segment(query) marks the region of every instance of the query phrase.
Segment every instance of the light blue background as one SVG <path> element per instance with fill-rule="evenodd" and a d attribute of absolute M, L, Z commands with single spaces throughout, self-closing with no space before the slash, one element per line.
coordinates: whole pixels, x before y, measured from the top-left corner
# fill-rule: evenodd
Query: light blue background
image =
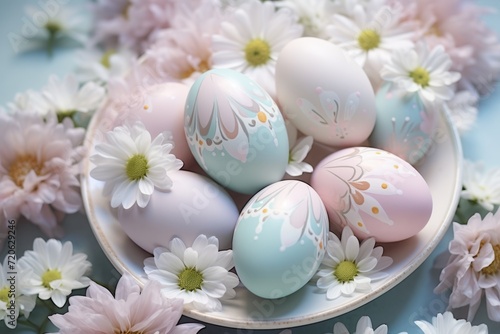
<path fill-rule="evenodd" d="M 323 333 L 332 332 L 333 324 L 338 321 L 345 323 L 350 331 L 354 331 L 357 320 L 364 315 L 370 316 L 375 326 L 385 323 L 389 326 L 389 333 L 398 333 L 406 330 L 409 334 L 422 332 L 412 323 L 418 319 L 430 320 L 435 314 L 446 311 L 446 297 L 433 294 L 432 290 L 438 283 L 439 271 L 432 268 L 434 257 L 446 250 L 452 236 L 451 228 L 437 248 L 422 266 L 396 287 L 379 298 L 354 311 L 342 316 L 309 326 L 293 328 L 292 333 Z M 46 82 L 49 75 L 53 73 L 63 75 L 72 71 L 74 67 L 74 49 L 67 48 L 57 49 L 53 57 L 49 58 L 44 51 L 38 51 L 16 54 L 8 41 L 8 33 L 20 34 L 24 15 L 22 6 L 27 3 L 37 6 L 38 1 L 30 0 L 4 1 L 0 2 L 0 106 L 14 99 L 15 93 L 29 89 L 40 89 Z M 498 148 L 500 140 L 500 86 L 491 95 L 482 100 L 479 107 L 479 117 L 473 130 L 462 137 L 465 159 L 484 161 L 486 167 L 500 167 L 500 158 Z M 89 253 L 89 259 L 93 264 L 93 278 L 112 287 L 120 276 L 108 261 L 96 242 L 86 219 L 81 213 L 67 217 L 64 222 L 66 233 L 63 240 L 72 240 L 76 250 Z M 24 223 L 19 227 L 17 243 L 19 256 L 26 249 L 31 249 L 33 236 L 44 236 L 30 224 Z M 235 330 L 208 325 L 201 333 L 278 333 L 282 330 L 268 331 Z M 483 306 L 474 320 L 474 324 L 487 323 L 490 333 L 500 333 L 500 324 L 488 320 Z M 485 21 L 500 35 L 500 14 L 485 16 Z M 500 9 L 500 5 L 497 0 L 481 0 L 476 3 Z M 68 5 L 80 4 L 84 1 L 68 0 Z M 6 329 L 0 325 L 0 332 L 5 333 Z M 11 333 L 25 333 L 19 329 Z M 181 321 L 191 321 L 185 318 Z"/>

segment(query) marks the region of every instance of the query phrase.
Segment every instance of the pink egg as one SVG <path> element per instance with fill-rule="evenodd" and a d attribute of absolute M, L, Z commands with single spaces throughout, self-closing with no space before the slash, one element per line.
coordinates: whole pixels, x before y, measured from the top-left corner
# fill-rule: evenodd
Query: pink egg
<path fill-rule="evenodd" d="M 184 109 L 189 87 L 183 84 L 171 82 L 159 84 L 147 88 L 143 102 L 139 105 L 134 106 L 131 113 L 136 115 L 143 122 L 153 138 L 163 131 L 169 131 L 174 144 L 172 152 L 176 157 L 184 162 L 184 167 L 190 167 L 194 161 L 194 158 L 190 151 L 184 132 Z"/>
<path fill-rule="evenodd" d="M 393 154 L 379 149 L 364 147 L 354 147 L 338 151 L 324 158 L 316 167 L 312 175 L 311 184 L 323 201 L 328 212 L 331 231 L 338 232 L 346 225 L 350 226 L 356 236 L 361 239 L 373 237 L 379 242 L 394 242 L 409 238 L 417 234 L 428 222 L 432 212 L 432 197 L 429 186 L 417 170 L 407 162 Z"/>

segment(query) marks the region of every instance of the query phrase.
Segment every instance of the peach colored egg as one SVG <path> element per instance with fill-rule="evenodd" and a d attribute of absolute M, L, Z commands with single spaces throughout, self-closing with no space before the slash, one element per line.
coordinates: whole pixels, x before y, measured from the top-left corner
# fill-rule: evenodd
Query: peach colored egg
<path fill-rule="evenodd" d="M 350 226 L 357 237 L 362 239 L 373 237 L 380 242 L 394 242 L 409 238 L 417 234 L 428 222 L 432 212 L 433 201 L 429 187 L 424 179 L 416 169 L 407 162 L 393 154 L 379 149 L 366 147 L 352 147 L 335 152 L 323 159 L 316 167 L 312 175 L 311 184 L 321 198 L 328 212 L 330 223 L 330 230 L 337 233 L 346 225 Z"/>

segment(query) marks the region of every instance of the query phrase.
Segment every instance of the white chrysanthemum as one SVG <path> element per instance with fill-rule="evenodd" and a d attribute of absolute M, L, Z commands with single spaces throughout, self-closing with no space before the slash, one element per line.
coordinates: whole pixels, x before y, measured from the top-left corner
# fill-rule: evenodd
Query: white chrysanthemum
<path fill-rule="evenodd" d="M 126 274 L 119 279 L 116 289 L 115 297 L 106 289 L 92 282 L 86 292 L 86 296 L 74 296 L 69 299 L 70 305 L 66 314 L 58 314 L 48 317 L 59 330 L 58 334 L 103 334 L 118 333 L 165 334 L 195 334 L 204 326 L 200 324 L 185 323 L 180 325 L 176 325 L 182 315 L 183 305 L 181 300 L 166 299 L 160 294 L 161 285 L 157 282 L 148 282 L 142 290 L 130 275 Z"/>
<path fill-rule="evenodd" d="M 317 286 L 321 289 L 327 290 L 326 297 L 332 300 L 342 296 L 350 296 L 356 291 L 366 292 L 371 290 L 371 282 L 385 277 L 387 274 L 380 271 L 392 265 L 392 259 L 386 256 L 382 256 L 383 248 L 379 247 L 374 248 L 375 244 L 374 238 L 369 238 L 363 241 L 360 246 L 358 239 L 354 236 L 352 231 L 349 227 L 345 227 L 342 232 L 341 240 L 334 234 L 330 232 L 325 255 L 320 269 L 317 274 L 320 277 L 317 282 Z"/>
<path fill-rule="evenodd" d="M 56 113 L 59 120 L 69 117 L 78 123 L 82 117 L 87 113 L 87 117 L 99 107 L 105 98 L 105 89 L 94 82 L 88 82 L 80 87 L 78 80 L 72 73 L 63 79 L 61 79 L 54 75 L 50 77 L 47 85 L 42 89 L 41 93 L 46 102 L 48 111 Z M 83 119 L 81 122 L 86 123 Z"/>
<path fill-rule="evenodd" d="M 277 2 L 277 7 L 287 8 L 293 11 L 293 12 L 298 18 L 298 22 L 304 26 L 304 36 L 311 36 L 325 39 L 327 37 L 326 28 L 331 22 L 331 18 L 335 11 L 335 6 L 334 2 L 327 0 L 286 0 Z"/>
<path fill-rule="evenodd" d="M 443 314 L 439 314 L 435 317 L 432 318 L 432 324 L 426 321 L 415 321 L 415 324 L 422 330 L 424 334 L 488 334 L 488 329 L 486 325 L 482 324 L 478 326 L 473 326 L 468 322 L 463 319 L 456 320 L 451 312 L 446 312 Z"/>
<path fill-rule="evenodd" d="M 137 122 L 130 126 L 126 125 L 117 127 L 106 133 L 107 142 L 96 145 L 97 154 L 91 156 L 90 160 L 97 166 L 91 170 L 90 175 L 97 180 L 104 181 L 104 194 L 107 196 L 111 195 L 111 206 L 115 208 L 121 205 L 126 209 L 132 207 L 136 202 L 139 207 L 146 207 L 155 189 L 166 190 L 172 188 L 172 181 L 167 173 L 178 170 L 182 167 L 182 161 L 178 160 L 171 152 L 173 144 L 167 140 L 169 134 L 161 133 L 152 142 L 150 134 L 141 122 Z"/>
<path fill-rule="evenodd" d="M 350 56 L 363 68 L 373 83 L 379 84 L 380 78 L 379 72 L 382 67 L 391 57 L 394 51 L 413 47 L 412 39 L 416 36 L 416 31 L 414 23 L 410 21 L 402 21 L 401 10 L 385 6 L 381 8 L 375 13 L 373 13 L 360 4 L 356 4 L 350 11 L 352 16 L 347 16 L 336 14 L 332 20 L 332 25 L 327 28 L 330 37 L 330 41 L 338 45 L 347 51 Z"/>
<path fill-rule="evenodd" d="M 463 166 L 463 189 L 461 193 L 461 197 L 478 203 L 488 211 L 494 211 L 494 206 L 500 204 L 500 168 L 494 168 L 487 170 L 484 169 L 484 165 L 480 162 L 475 163 L 467 160 L 465 160 Z"/>
<path fill-rule="evenodd" d="M 472 321 L 480 305 L 482 297 L 485 294 L 488 317 L 494 321 L 500 321 L 500 210 L 493 215 L 490 211 L 482 220 L 480 215 L 476 214 L 469 219 L 467 225 L 453 224 L 454 238 L 449 245 L 449 251 L 451 255 L 446 266 L 441 272 L 439 285 L 435 288 L 434 293 L 441 293 L 451 288 L 452 292 L 449 299 L 449 307 L 453 309 L 468 306 L 468 320 Z"/>
<path fill-rule="evenodd" d="M 21 313 L 26 318 L 28 318 L 30 313 L 34 308 L 36 304 L 36 295 L 25 295 L 25 289 L 29 286 L 27 279 L 29 275 L 29 271 L 18 268 L 11 258 L 6 256 L 3 262 L 3 266 L 0 264 L 0 319 L 3 319 L 6 324 L 14 319 L 9 317 L 10 313 L 11 305 L 14 305 L 15 309 L 14 315 L 16 320 Z M 12 276 L 11 272 L 16 270 L 17 272 L 15 280 L 11 280 Z M 12 287 L 14 283 L 16 286 Z"/>
<path fill-rule="evenodd" d="M 27 279 L 30 286 L 25 289 L 27 295 L 38 295 L 39 299 L 46 300 L 51 299 L 55 305 L 61 308 L 66 302 L 67 296 L 71 294 L 72 290 L 84 288 L 89 285 L 90 279 L 84 275 L 90 271 L 91 263 L 86 260 L 87 256 L 81 253 L 73 254 L 73 246 L 72 242 L 68 241 L 63 244 L 58 240 L 50 238 L 47 242 L 40 238 L 35 238 L 33 245 L 33 250 L 28 250 L 18 261 L 19 268 L 30 271 Z"/>
<path fill-rule="evenodd" d="M 0 181 L 0 240 L 6 237 L 7 219 L 16 219 L 21 215 L 40 227 L 44 233 L 50 236 L 57 235 L 58 223 L 66 213 L 74 213 L 81 209 L 81 200 L 78 164 L 81 160 L 83 153 L 82 143 L 85 131 L 81 128 L 73 128 L 71 121 L 67 120 L 62 123 L 57 123 L 56 116 L 52 113 L 47 114 L 44 119 L 35 114 L 18 112 L 11 115 L 0 114 Z"/>
<path fill-rule="evenodd" d="M 271 96 L 275 96 L 275 65 L 280 51 L 288 42 L 302 35 L 302 26 L 295 22 L 295 18 L 285 9 L 276 10 L 274 2 L 262 2 L 254 0 L 244 2 L 237 8 L 230 7 L 227 13 L 228 17 L 221 24 L 221 33 L 213 36 L 212 50 L 213 48 L 212 63 L 213 68 L 229 68 L 246 74 L 264 88 Z"/>
<path fill-rule="evenodd" d="M 169 243 L 169 249 L 159 247 L 154 250 L 154 257 L 144 260 L 144 269 L 149 279 L 159 281 L 163 286 L 162 292 L 168 298 L 182 298 L 185 304 L 189 304 L 198 309 L 213 311 L 219 311 L 223 308 L 219 299 L 229 299 L 235 296 L 234 288 L 239 284 L 238 276 L 228 271 L 233 268 L 232 250 L 218 251 L 218 239 L 214 237 L 207 238 L 204 234 L 196 238 L 191 247 L 186 247 L 182 240 L 175 238 Z"/>
<path fill-rule="evenodd" d="M 375 329 L 373 329 L 371 320 L 368 316 L 364 316 L 359 319 L 356 327 L 356 331 L 352 334 L 388 334 L 388 328 L 386 324 L 382 325 Z M 343 323 L 337 322 L 333 328 L 333 334 L 349 334 L 349 331 Z M 404 333 L 399 333 L 402 334 Z"/>
<path fill-rule="evenodd" d="M 447 101 L 454 97 L 454 89 L 453 85 L 461 78 L 459 72 L 450 72 L 449 70 L 452 64 L 451 60 L 442 46 L 436 46 L 430 51 L 424 43 L 419 43 L 415 49 L 407 49 L 395 50 L 392 58 L 383 68 L 381 72 L 382 78 L 388 81 L 393 82 L 400 88 L 405 91 L 411 93 L 418 93 L 424 101 L 432 102 L 436 101 L 438 102 Z"/>
<path fill-rule="evenodd" d="M 286 168 L 286 173 L 291 176 L 299 176 L 305 173 L 313 173 L 313 167 L 309 164 L 303 161 L 311 149 L 313 144 L 313 136 L 305 136 L 298 141 L 290 150 L 289 157 L 289 162 Z"/>
<path fill-rule="evenodd" d="M 452 122 L 456 127 L 460 133 L 464 133 L 472 128 L 476 121 L 478 112 L 477 105 L 479 97 L 475 94 L 467 90 L 456 92 L 452 99 L 444 104 L 447 110 Z"/>

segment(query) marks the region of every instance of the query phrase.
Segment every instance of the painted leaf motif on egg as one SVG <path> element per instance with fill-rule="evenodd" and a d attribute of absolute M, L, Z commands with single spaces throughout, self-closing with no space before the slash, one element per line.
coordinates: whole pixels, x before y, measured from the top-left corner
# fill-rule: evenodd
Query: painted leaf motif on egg
<path fill-rule="evenodd" d="M 336 198 L 330 203 L 334 208 L 336 215 L 335 220 L 344 226 L 348 225 L 367 234 L 372 234 L 363 222 L 363 215 L 370 216 L 382 224 L 392 225 L 394 223 L 384 209 L 380 202 L 381 196 L 402 196 L 402 190 L 397 186 L 401 179 L 416 174 L 393 158 L 393 155 L 380 150 L 357 148 L 353 148 L 350 153 L 330 161 L 323 166 L 324 170 L 333 175 L 334 185 L 336 192 Z M 389 176 L 387 170 L 393 170 Z"/>
<path fill-rule="evenodd" d="M 316 92 L 320 101 L 320 106 L 317 106 L 305 98 L 298 98 L 296 102 L 297 105 L 304 114 L 309 116 L 311 121 L 316 122 L 317 126 L 331 128 L 335 129 L 336 136 L 343 140 L 348 134 L 348 130 L 350 126 L 350 122 L 357 111 L 360 103 L 359 92 L 354 92 L 348 95 L 347 100 L 343 105 L 343 109 L 339 96 L 333 91 L 327 91 L 320 87 L 316 87 Z"/>
<path fill-rule="evenodd" d="M 317 258 L 321 257 L 324 252 L 324 246 L 322 241 L 325 236 L 320 222 L 327 221 L 327 215 L 321 202 L 313 198 L 312 189 L 305 184 L 300 182 L 278 182 L 271 187 L 267 187 L 257 194 L 242 212 L 240 216 L 244 219 L 248 217 L 259 217 L 259 222 L 256 228 L 254 237 L 256 240 L 262 231 L 265 224 L 269 217 L 279 218 L 282 222 L 280 237 L 280 251 L 284 251 L 298 242 L 304 237 L 312 240 L 314 244 L 318 245 L 317 254 Z M 299 192 L 302 196 L 296 196 Z"/>
<path fill-rule="evenodd" d="M 187 114 L 186 119 L 186 132 L 191 145 L 197 148 L 203 165 L 203 151 L 223 150 L 236 159 L 244 163 L 247 159 L 250 145 L 250 134 L 255 132 L 260 127 L 264 126 L 272 130 L 274 121 L 278 116 L 279 112 L 271 98 L 260 88 L 251 81 L 242 81 L 238 84 L 224 76 L 212 71 L 201 83 L 197 91 L 193 106 L 186 105 Z M 274 145 L 279 146 L 273 131 L 269 131 L 273 138 Z"/>

